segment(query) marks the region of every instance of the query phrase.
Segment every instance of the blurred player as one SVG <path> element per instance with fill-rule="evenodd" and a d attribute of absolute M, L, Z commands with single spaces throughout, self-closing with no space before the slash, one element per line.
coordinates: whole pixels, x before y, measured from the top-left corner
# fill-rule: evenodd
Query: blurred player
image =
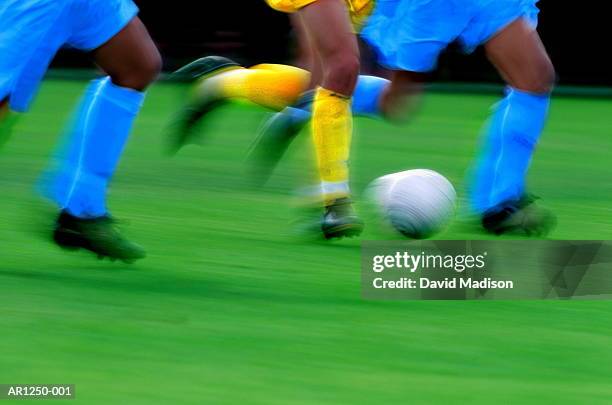
<path fill-rule="evenodd" d="M 352 134 L 352 116 L 350 104 L 360 68 L 359 51 L 350 16 L 356 18 L 368 13 L 372 6 L 372 0 L 266 0 L 272 7 L 278 10 L 291 13 L 295 12 L 302 25 L 305 35 L 313 45 L 313 52 L 321 66 L 321 78 L 313 98 L 312 119 L 312 132 L 316 153 L 321 183 L 321 190 L 325 208 L 321 229 L 326 238 L 360 235 L 364 223 L 355 215 L 350 197 L 348 160 L 350 153 L 350 142 Z"/>
<path fill-rule="evenodd" d="M 312 135 L 316 153 L 322 192 L 325 208 L 321 229 L 326 238 L 360 235 L 364 225 L 354 212 L 350 196 L 348 163 L 352 130 L 351 99 L 359 71 L 359 50 L 350 17 L 358 18 L 371 10 L 372 4 L 371 0 L 266 0 L 270 6 L 280 11 L 292 13 L 301 21 L 305 34 L 313 44 L 313 49 L 321 68 L 321 79 L 313 96 L 312 123 Z M 245 92 L 251 81 L 247 76 L 253 76 L 247 71 L 238 71 L 234 73 L 236 86 L 224 88 L 226 92 Z M 195 102 L 195 109 L 203 110 Z M 183 136 L 179 135 L 179 146 Z M 258 75 L 265 81 L 265 75 Z"/>
<path fill-rule="evenodd" d="M 175 116 L 170 129 L 169 148 L 173 154 L 186 144 L 198 143 L 202 133 L 199 125 L 206 115 L 227 102 L 235 100 L 245 100 L 280 113 L 268 122 L 261 134 L 265 136 L 255 143 L 250 158 L 252 164 L 250 176 L 255 185 L 263 185 L 278 161 L 294 137 L 310 121 L 312 104 L 314 93 L 311 89 L 316 82 L 315 75 L 307 70 L 292 66 L 275 64 L 261 64 L 246 68 L 231 60 L 220 56 L 209 56 L 197 60 L 176 72 L 174 76 L 178 79 L 189 82 L 196 81 L 191 90 L 191 95 Z M 351 110 L 354 116 L 375 116 L 386 115 L 379 107 L 385 88 L 390 84 L 389 80 L 375 76 L 359 75 L 352 100 Z"/>
<path fill-rule="evenodd" d="M 146 256 L 142 248 L 124 238 L 114 227 L 106 206 L 106 192 L 131 130 L 132 124 L 144 101 L 144 90 L 156 79 L 161 67 L 161 58 L 145 27 L 137 16 L 138 10 L 132 0 L 4 0 L 0 5 L 0 103 L 4 110 L 0 114 L 6 115 L 7 102 L 13 111 L 22 112 L 26 111 L 51 60 L 60 47 L 67 45 L 91 53 L 97 65 L 108 75 L 91 83 L 81 102 L 55 166 L 45 187 L 45 192 L 61 209 L 54 234 L 54 241 L 63 248 L 90 250 L 99 256 L 131 262 Z M 4 128 L 0 133 L 7 132 L 5 115 Z"/>

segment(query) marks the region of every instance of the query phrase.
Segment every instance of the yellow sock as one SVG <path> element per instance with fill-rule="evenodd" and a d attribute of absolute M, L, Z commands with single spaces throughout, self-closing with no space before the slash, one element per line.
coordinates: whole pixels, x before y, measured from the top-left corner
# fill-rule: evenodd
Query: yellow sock
<path fill-rule="evenodd" d="M 349 97 L 334 93 L 323 88 L 318 88 L 315 95 L 312 118 L 312 130 L 322 188 L 323 196 L 327 202 L 340 197 L 348 197 L 350 193 L 348 184 L 349 176 L 348 163 L 352 131 L 352 124 L 351 101 Z"/>
<path fill-rule="evenodd" d="M 284 65 L 262 64 L 247 69 L 243 68 L 233 69 L 202 80 L 197 90 L 198 94 L 216 94 L 219 98 L 228 99 L 242 99 L 279 111 L 289 105 L 293 104 L 307 88 L 310 80 L 310 75 L 308 71 L 291 66 Z"/>

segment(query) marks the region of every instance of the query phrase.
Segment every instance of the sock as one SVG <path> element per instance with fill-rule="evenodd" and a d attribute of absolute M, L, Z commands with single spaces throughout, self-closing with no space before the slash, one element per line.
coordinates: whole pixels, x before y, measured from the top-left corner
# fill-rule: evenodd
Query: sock
<path fill-rule="evenodd" d="M 308 123 L 312 116 L 312 109 L 316 93 L 314 90 L 310 90 L 303 93 L 294 104 L 286 108 L 279 113 L 284 115 L 289 118 L 293 126 L 300 129 Z"/>
<path fill-rule="evenodd" d="M 486 134 L 480 157 L 478 160 L 470 191 L 472 208 L 477 212 L 482 213 L 505 201 L 519 198 L 525 193 L 525 181 L 528 168 L 534 151 L 544 127 L 547 118 L 550 100 L 550 95 L 537 95 L 509 88 L 506 96 L 497 106 Z"/>
<path fill-rule="evenodd" d="M 307 89 L 310 79 L 310 73 L 305 70 L 285 65 L 261 64 L 247 69 L 243 68 L 233 69 L 201 81 L 196 94 L 197 96 L 214 94 L 217 98 L 226 99 L 243 99 L 265 107 L 279 111 L 295 102 L 302 93 Z"/>
<path fill-rule="evenodd" d="M 318 88 L 315 95 L 312 118 L 312 131 L 323 195 L 327 203 L 337 198 L 348 197 L 350 193 L 348 182 L 349 178 L 348 162 L 352 129 L 351 99 L 323 88 Z"/>
<path fill-rule="evenodd" d="M 358 79 L 353 97 L 352 106 L 353 114 L 357 116 L 381 117 L 380 104 L 381 96 L 386 87 L 390 84 L 390 81 L 386 79 L 374 76 L 360 75 Z"/>
<path fill-rule="evenodd" d="M 108 184 L 114 173 L 132 127 L 133 122 L 139 111 L 144 100 L 144 93 L 114 85 L 108 77 L 91 82 L 80 104 L 75 121 L 67 135 L 66 144 L 57 157 L 56 167 L 51 174 L 50 181 L 44 185 L 44 193 L 70 214 L 83 218 L 92 218 L 107 215 L 106 194 Z"/>

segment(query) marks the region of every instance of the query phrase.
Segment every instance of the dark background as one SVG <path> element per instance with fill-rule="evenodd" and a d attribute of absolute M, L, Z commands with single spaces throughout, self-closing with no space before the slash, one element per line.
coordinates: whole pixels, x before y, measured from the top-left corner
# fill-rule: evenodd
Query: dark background
<path fill-rule="evenodd" d="M 291 30 L 287 16 L 271 9 L 261 0 L 206 1 L 182 0 L 164 1 L 136 0 L 141 9 L 141 16 L 160 48 L 165 59 L 166 69 L 171 70 L 194 58 L 206 55 L 217 54 L 232 57 L 246 64 L 264 62 L 291 63 L 293 50 Z M 609 17 L 601 0 L 576 2 L 567 0 L 542 0 L 539 4 L 541 10 L 539 31 L 555 65 L 561 84 L 612 85 L 612 65 L 608 56 L 609 48 L 607 40 Z M 435 79 L 446 81 L 498 81 L 497 75 L 485 60 L 481 49 L 473 55 L 463 55 L 452 47 L 442 57 Z M 66 51 L 56 62 L 56 66 L 69 66 L 82 65 L 82 58 Z"/>

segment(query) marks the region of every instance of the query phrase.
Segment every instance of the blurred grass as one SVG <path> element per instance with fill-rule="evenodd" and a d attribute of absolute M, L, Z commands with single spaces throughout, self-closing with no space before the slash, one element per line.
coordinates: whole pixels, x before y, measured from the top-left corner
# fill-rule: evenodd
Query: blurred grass
<path fill-rule="evenodd" d="M 180 85 L 158 85 L 151 92 L 113 186 L 110 202 L 115 216 L 129 219 L 128 234 L 148 248 L 150 258 L 133 266 L 100 262 L 85 253 L 69 254 L 58 250 L 40 235 L 52 219 L 51 212 L 38 201 L 33 188 L 84 85 L 78 82 L 48 81 L 33 111 L 19 122 L 15 137 L 1 153 L 0 246 L 0 383 L 76 383 L 78 403 L 386 403 L 608 403 L 612 396 L 611 303 L 605 302 L 365 302 L 359 299 L 359 240 L 325 243 L 297 241 L 287 232 L 292 216 L 288 201 L 293 186 L 312 174 L 306 136 L 296 143 L 267 190 L 256 192 L 245 190 L 242 159 L 265 112 L 250 106 L 229 106 L 215 114 L 203 129 L 208 135 L 203 148 L 189 147 L 172 160 L 161 156 L 163 128 L 182 93 Z M 553 239 L 612 239 L 609 113 L 612 101 L 558 98 L 529 179 L 532 187 L 560 217 Z M 394 171 L 418 167 L 434 168 L 452 179 L 462 196 L 462 183 L 493 96 L 437 94 L 428 96 L 421 115 L 407 127 L 393 127 L 379 121 L 357 120 L 353 164 L 355 189 L 360 191 L 375 177 Z M 487 237 L 466 221 L 457 221 L 440 239 L 470 239 Z M 369 225 L 363 239 L 396 238 L 363 208 Z"/>

